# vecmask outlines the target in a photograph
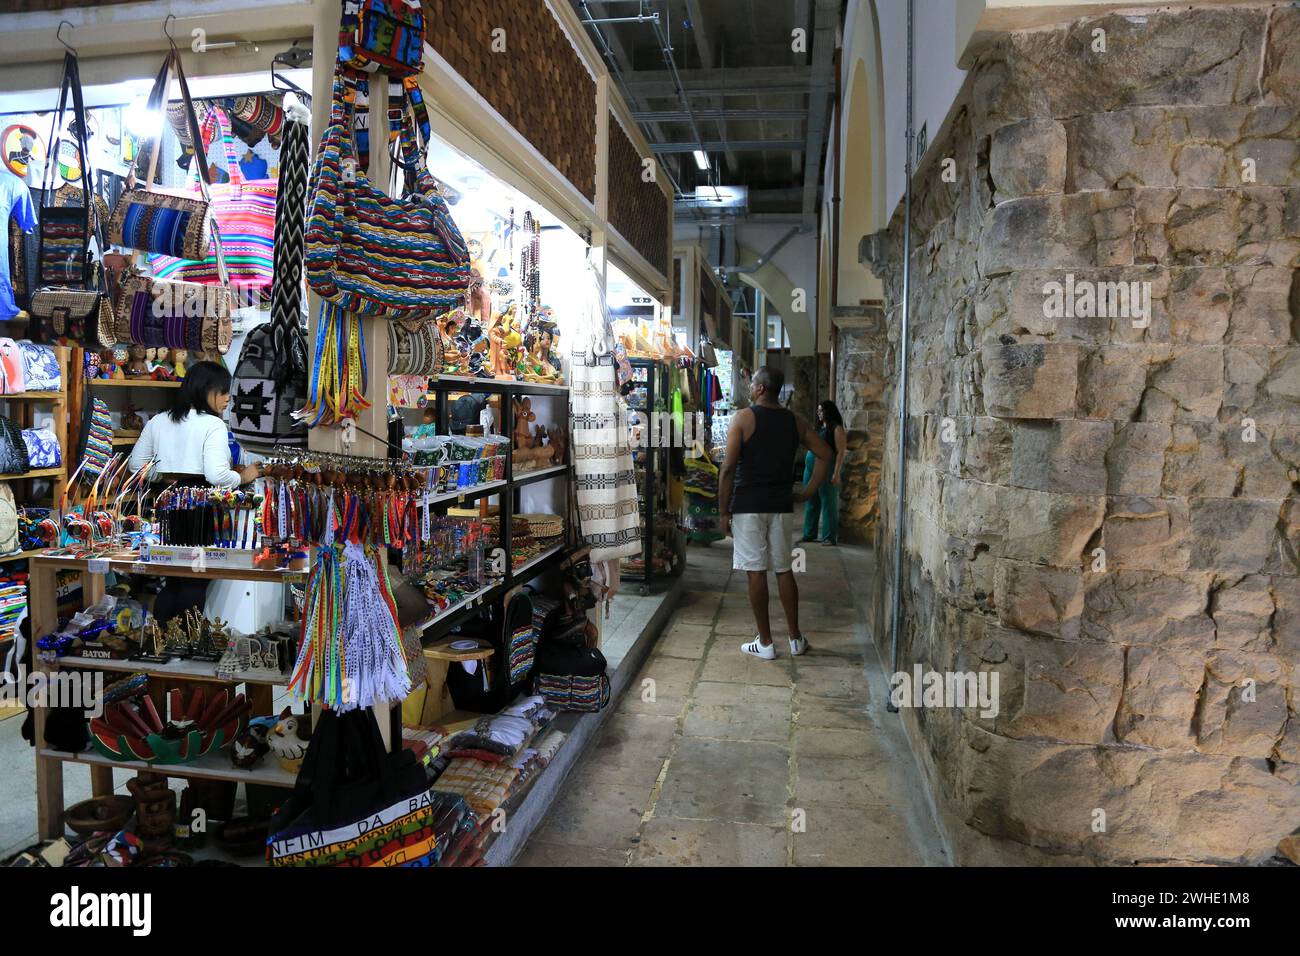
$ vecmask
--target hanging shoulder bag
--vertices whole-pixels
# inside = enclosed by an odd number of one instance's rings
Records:
[[[11,419],[0,416],[0,474],[26,474],[31,468],[26,444],[22,436],[22,429]]]
[[[144,181],[123,192],[117,203],[110,221],[108,237],[112,243],[141,251],[163,254],[185,259],[203,260],[208,254],[212,238],[208,191],[210,172],[199,125],[178,53],[173,50],[168,53],[148,98],[147,109],[161,115],[165,105],[168,87],[173,69],[180,85],[185,115],[199,168],[200,196],[186,190],[165,189],[154,185],[161,150],[159,137],[150,141],[148,171]]]
[[[411,123],[403,123],[399,134],[401,155],[415,188],[396,199],[373,187],[361,171],[351,125],[354,95],[347,92],[348,74],[336,70],[330,124],[324,134],[312,177],[314,185],[306,237],[306,270],[309,284],[323,299],[357,315],[395,319],[430,319],[464,300],[470,277],[468,249],[433,178],[428,172]]]
[[[175,70],[195,149],[202,198],[179,192],[160,192],[138,187],[123,194],[113,215],[114,228],[131,241],[113,240],[137,249],[176,255],[179,247],[181,258],[202,259],[208,252],[207,237],[211,238],[218,283],[212,284],[157,278],[130,267],[119,280],[114,305],[114,334],[118,342],[201,351],[228,352],[233,339],[231,290],[220,225],[211,219],[209,167],[201,131],[178,53],[170,52],[149,100],[162,104],[171,70]],[[201,216],[204,238],[200,252],[195,253],[190,245],[195,220],[186,216]],[[160,239],[158,232],[169,221],[174,228],[173,239]],[[156,169],[158,150],[153,151],[147,181],[151,183]]]
[[[38,252],[38,276],[42,286],[31,294],[32,338],[45,342],[62,340],[94,346],[113,346],[111,302],[103,286],[104,272],[92,263],[90,251],[91,234],[97,235],[103,219],[96,211],[90,173],[86,116],[76,56],[67,53],[65,59],[59,102],[53,117],[50,154],[42,184],[42,203]],[[79,203],[71,206],[54,188],[58,158],[65,143],[76,150],[82,181]],[[65,128],[65,115],[70,106],[74,117]],[[72,134],[71,144],[62,139],[65,129]]]
[[[423,12],[419,0],[345,0],[341,19],[339,61],[349,67],[368,72],[381,72],[398,77],[417,74],[421,71],[425,31]]]
[[[307,399],[309,363],[305,338],[301,327],[303,250],[302,238],[310,157],[309,133],[305,115],[300,122],[291,108],[290,119],[284,124],[275,232],[281,239],[275,250],[270,322],[253,328],[247,335],[233,375],[231,432],[242,446],[255,450],[277,446],[306,447],[308,430],[297,425],[292,413],[303,407]]]
[[[222,243],[230,278],[243,290],[264,294],[271,286],[276,209],[277,181],[273,179],[245,180],[238,162],[229,118],[220,106],[211,106],[203,123],[205,140],[216,148],[220,137],[219,154],[223,159],[229,182],[210,186],[211,208]],[[211,285],[221,282],[215,253],[197,261],[152,253],[148,260],[154,275],[157,279],[173,279]],[[197,164],[192,164],[192,175],[198,176]]]

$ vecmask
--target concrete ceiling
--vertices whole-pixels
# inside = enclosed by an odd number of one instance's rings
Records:
[[[841,12],[838,0],[571,0],[592,37],[603,53],[643,132],[683,195],[711,185],[749,187],[748,210],[718,212],[678,204],[677,221],[783,215],[810,227],[816,213],[820,173],[833,84],[832,53]],[[701,147],[709,154],[710,170],[700,172],[692,152]],[[806,48],[795,52],[791,35],[797,27],[806,31]]]

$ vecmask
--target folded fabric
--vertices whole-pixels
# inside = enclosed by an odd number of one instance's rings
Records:
[[[454,758],[433,786],[434,791],[462,795],[480,822],[490,816],[505,800],[519,774],[518,770],[504,764],[493,764],[470,758]]]
[[[476,721],[472,728],[457,734],[447,741],[446,748],[451,752],[463,750],[481,750],[500,755],[504,758],[513,758],[527,743],[537,730],[536,724],[530,719],[503,713],[495,716],[485,716]]]
[[[534,745],[540,764],[544,767],[549,764],[566,738],[566,734],[558,730],[551,730]]]
[[[490,763],[500,763],[504,762],[508,759],[506,755],[485,750],[473,748],[466,748],[451,750],[447,755],[452,758],[465,757],[480,760]]]

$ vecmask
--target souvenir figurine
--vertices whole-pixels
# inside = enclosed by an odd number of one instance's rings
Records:
[[[560,379],[559,369],[552,362],[552,334],[549,329],[542,327],[528,334],[528,353],[523,366],[525,380],[533,382],[554,383]]]
[[[251,718],[245,731],[236,738],[231,749],[231,764],[238,769],[250,769],[270,751],[269,737],[277,719],[273,717]]]
[[[152,852],[169,847],[172,842],[177,809],[175,792],[171,790],[166,777],[153,773],[141,772],[127,782],[127,788],[135,799],[136,807],[135,833],[140,837],[147,852]]]
[[[188,359],[188,354],[187,350],[181,349],[173,349],[171,355],[174,373],[177,379],[183,379],[186,373],[186,363]]]
[[[138,432],[142,431],[143,427],[143,421],[136,408],[132,404],[127,403],[124,408],[121,423],[121,429],[125,431]]]
[[[531,408],[531,399],[526,397],[521,399],[512,399],[515,421],[514,430],[512,435],[514,468],[517,473],[542,466],[548,462],[552,453],[551,449],[540,446],[531,426],[536,417]]]
[[[301,762],[306,752],[311,736],[311,727],[307,716],[293,714],[291,708],[286,707],[282,712],[278,721],[268,735],[267,740],[270,751],[275,754],[284,769],[296,773],[301,767]]]
[[[132,345],[129,350],[129,362],[126,374],[132,377],[145,377],[152,374],[147,362],[147,353],[145,347],[138,345]]]
[[[552,452],[552,457],[555,464],[567,464],[567,453],[568,441],[567,430],[563,424],[557,424],[552,427],[550,434],[550,445]]]
[[[518,327],[517,307],[512,303],[500,317],[494,330],[497,336],[499,354],[496,377],[504,379],[513,379],[518,377],[517,371],[520,364],[526,355],[523,345],[523,338]]]

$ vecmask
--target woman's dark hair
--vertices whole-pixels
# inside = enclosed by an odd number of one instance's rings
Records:
[[[820,402],[817,407],[822,412],[825,423],[829,428],[833,429],[844,424],[842,416],[834,402],[828,399]]]
[[[231,390],[232,377],[229,371],[219,364],[208,361],[202,361],[189,366],[173,405],[168,414],[174,422],[180,423],[191,410],[201,414],[213,414],[208,402],[210,392],[227,393]]]

